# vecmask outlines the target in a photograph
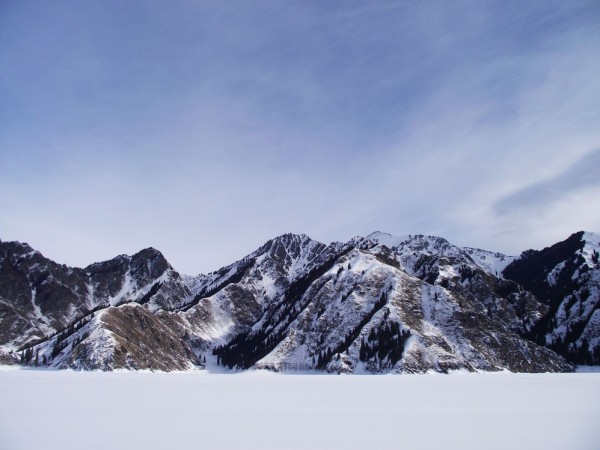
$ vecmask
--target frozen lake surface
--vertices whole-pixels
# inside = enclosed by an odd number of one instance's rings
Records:
[[[507,374],[398,375],[380,376],[286,375],[257,372],[237,374],[178,373],[82,372],[10,369],[0,370],[0,448],[8,450],[97,449],[157,450],[200,449],[369,449],[373,448],[452,449],[600,449],[600,373],[552,374]]]

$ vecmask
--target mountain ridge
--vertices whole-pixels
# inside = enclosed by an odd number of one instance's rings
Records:
[[[286,234],[276,237],[238,261],[206,275],[179,275],[157,249],[149,247],[130,256],[124,255],[80,269],[54,263],[24,243],[0,241],[0,360],[61,368],[183,370],[217,363],[232,368],[261,367],[276,370],[295,368],[354,373],[445,371],[457,369],[476,370],[553,371],[572,370],[572,363],[600,364],[600,331],[598,253],[600,239],[593,233],[577,232],[553,250],[529,250],[516,257],[485,250],[454,246],[442,237],[418,235],[398,236],[377,232],[342,243],[323,244],[302,234]],[[551,270],[556,280],[576,277],[569,290],[547,280],[531,284],[523,273]],[[549,257],[565,246],[564,261]]]

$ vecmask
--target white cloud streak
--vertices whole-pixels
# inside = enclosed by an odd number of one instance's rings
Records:
[[[8,68],[0,77],[0,93],[10,100],[0,107],[0,238],[24,240],[58,261],[79,266],[151,245],[161,249],[177,269],[189,273],[208,272],[243,256],[277,234],[300,231],[322,241],[343,240],[378,229],[394,233],[429,233],[442,235],[457,243],[514,253],[526,248],[549,244],[582,228],[600,230],[597,184],[581,183],[577,163],[593,174],[590,152],[600,144],[600,78],[598,10],[591,1],[551,5],[536,2],[517,8],[503,2],[403,5],[393,3],[369,10],[301,4],[292,7],[265,1],[254,6],[177,3],[167,12],[158,2],[121,8],[115,1],[90,9],[74,5],[54,24],[45,17],[56,12],[13,8],[0,25],[6,39],[0,42],[0,63]],[[529,208],[545,199],[545,210]],[[18,42],[17,31],[27,38]]]

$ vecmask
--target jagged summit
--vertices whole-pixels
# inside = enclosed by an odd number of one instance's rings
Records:
[[[390,248],[397,246],[401,243],[407,241],[409,238],[409,236],[394,236],[390,234],[379,231],[375,231],[367,236],[365,239],[383,245],[385,245]]]
[[[313,240],[309,237],[303,234],[285,234],[270,241],[261,248],[265,249],[263,255],[257,255],[261,262],[264,258],[279,259],[285,259],[282,263],[286,266],[286,270],[292,271],[308,263],[313,259],[326,247],[323,243]]]
[[[146,248],[141,250],[133,255],[131,256],[134,258],[139,257],[158,258],[165,259],[163,254],[160,251],[153,247],[148,247]]]
[[[282,242],[289,241],[314,241],[310,237],[303,233],[287,233],[280,235],[272,239],[272,241],[284,241]]]

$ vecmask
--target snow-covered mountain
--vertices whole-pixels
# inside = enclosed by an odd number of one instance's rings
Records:
[[[0,241],[0,359],[47,366],[110,370],[115,368],[177,370],[216,364],[233,368],[310,369],[355,373],[446,371],[454,369],[532,371],[566,371],[572,367],[563,357],[573,362],[599,363],[600,319],[598,311],[598,236],[579,232],[558,246],[559,250],[527,251],[517,258],[477,249],[456,247],[443,238],[418,235],[399,237],[379,232],[347,242],[324,245],[304,235],[284,235],[270,241],[243,259],[208,275],[180,276],[154,248],[79,269],[56,264],[24,244]]]
[[[574,362],[581,364],[600,364],[600,234],[580,232],[574,234],[564,241],[539,251],[528,250],[506,267],[503,273],[505,277],[518,283],[532,293],[549,307],[549,313],[537,323],[527,336],[533,340],[558,352]]]
[[[381,233],[375,233],[365,238],[355,238],[331,257],[327,262],[294,283],[288,291],[271,303],[263,316],[255,325],[215,351],[221,363],[232,367],[303,368],[322,368],[332,371],[358,372],[447,370],[460,368],[490,370],[508,369],[517,371],[560,370],[565,368],[562,359],[520,337],[547,311],[547,307],[512,282],[497,278],[484,270],[487,266],[479,262],[485,255],[490,265],[501,266],[503,256],[478,252],[479,258],[473,259],[469,251],[453,246],[442,238],[419,236],[397,238]]]

